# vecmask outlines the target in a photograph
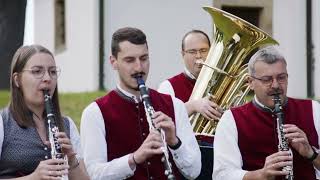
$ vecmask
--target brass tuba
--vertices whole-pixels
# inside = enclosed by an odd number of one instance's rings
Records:
[[[262,46],[278,44],[277,40],[272,39],[269,35],[253,25],[231,14],[213,7],[202,7],[212,16],[214,27],[214,35],[212,44],[207,57],[204,63],[200,62],[203,65],[189,100],[193,100],[200,99],[211,94],[216,97],[212,100],[224,109],[243,104],[245,101],[245,97],[250,90],[247,83],[248,69],[245,60],[253,51]],[[214,135],[217,122],[213,123],[207,119],[205,119],[200,113],[196,113],[189,118],[195,134],[209,135],[210,136]]]

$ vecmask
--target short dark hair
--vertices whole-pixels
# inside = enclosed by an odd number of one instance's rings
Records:
[[[188,32],[184,35],[182,39],[182,43],[181,45],[182,51],[184,51],[185,45],[185,40],[188,35],[196,33],[201,34],[204,36],[205,36],[205,37],[207,40],[209,47],[211,46],[210,40],[207,34],[204,32],[200,30],[199,30],[196,29],[192,30]]]
[[[15,73],[22,73],[23,69],[31,57],[36,54],[40,53],[44,53],[49,55],[54,58],[53,54],[46,48],[40,45],[26,45],[28,46],[23,46],[18,49],[15,53],[13,57],[11,65],[10,86],[11,92],[11,96],[9,104],[9,108],[10,112],[17,123],[21,127],[26,128],[24,127],[34,126],[33,118],[32,113],[27,106],[24,100],[23,93],[20,87],[17,87],[14,82],[13,75]],[[54,93],[52,97],[52,102],[55,109],[56,116],[57,122],[56,122],[58,126],[60,131],[64,131],[60,108],[58,98],[58,89],[56,86]]]
[[[138,45],[147,44],[146,35],[139,29],[131,27],[123,27],[125,28],[121,28],[114,32],[113,37],[112,35],[111,50],[112,55],[116,57],[117,58],[118,53],[120,50],[119,43],[123,42],[124,41],[128,41],[131,43]]]

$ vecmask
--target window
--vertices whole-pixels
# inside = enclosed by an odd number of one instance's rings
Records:
[[[55,0],[55,22],[55,53],[59,53],[65,50],[66,46],[65,23],[65,0]]]
[[[262,8],[256,7],[236,7],[226,6],[222,6],[222,10],[223,10],[241,18],[245,20],[258,27],[259,27],[260,24],[259,23],[260,15]]]

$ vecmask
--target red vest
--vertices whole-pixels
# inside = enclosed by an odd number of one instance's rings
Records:
[[[188,101],[190,97],[196,82],[196,80],[189,78],[185,73],[181,73],[167,80],[171,83],[175,93],[175,97],[176,97],[185,103],[186,102]],[[196,135],[196,140],[197,138],[198,142],[205,142],[211,144],[213,144],[213,137],[209,136],[201,135]]]
[[[113,90],[105,96],[96,100],[97,103],[102,113],[105,123],[107,147],[108,161],[124,156],[137,150],[149,134],[149,129],[144,108],[143,103],[136,103],[126,97],[120,92]],[[155,179],[166,179],[164,172],[164,167],[161,161],[161,155],[157,155],[147,160],[147,162],[137,166],[134,176],[129,179],[139,179],[140,180],[152,178]],[[161,111],[169,116],[175,123],[175,118],[173,104],[171,97],[168,95],[161,94],[149,88],[149,93],[153,107],[154,107],[155,111]],[[174,172],[177,178],[180,176],[176,167],[171,157],[170,157]]]
[[[243,161],[243,169],[248,171],[260,169],[264,166],[265,158],[271,154],[278,151],[278,139],[276,127],[277,127],[276,120],[270,112],[264,111],[259,107],[258,107],[251,102],[242,106],[231,109],[235,120],[238,132],[238,143]],[[312,101],[308,100],[301,100],[290,98],[288,98],[288,103],[283,108],[285,124],[295,124],[306,133],[310,144],[318,149],[318,136],[314,124],[312,108]],[[294,179],[315,180],[315,171],[311,162],[308,161],[301,156],[292,148],[293,154],[293,163]]]
[[[184,103],[188,101],[190,97],[194,87],[196,81],[188,77],[183,73],[181,73],[167,80],[171,83],[171,84],[175,93],[175,97],[176,97],[184,102]]]

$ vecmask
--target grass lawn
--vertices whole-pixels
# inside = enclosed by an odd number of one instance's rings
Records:
[[[83,109],[94,100],[98,97],[102,96],[106,94],[106,92],[102,91],[98,91],[94,92],[76,93],[60,93],[59,97],[60,103],[60,107],[63,114],[64,115],[71,117],[75,122],[78,128],[79,128],[81,116]],[[8,104],[9,98],[9,91],[0,91],[0,109],[4,107]]]
[[[9,91],[5,91],[1,90],[0,93],[0,109],[1,109],[7,105],[9,101]]]

